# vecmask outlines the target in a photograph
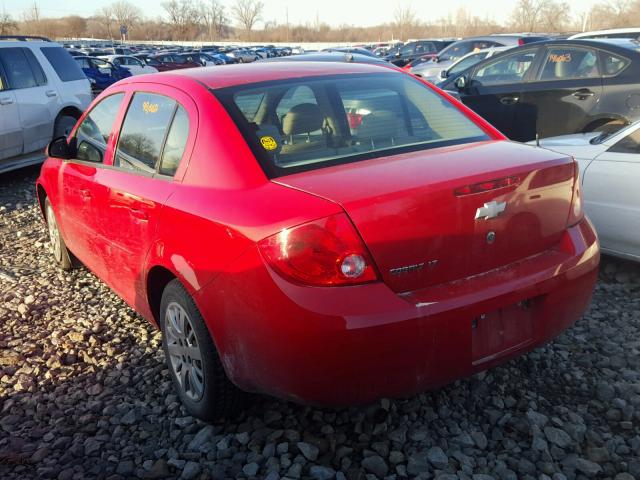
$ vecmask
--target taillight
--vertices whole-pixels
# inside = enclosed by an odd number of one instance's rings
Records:
[[[350,129],[354,130],[358,128],[362,123],[363,117],[363,115],[356,113],[351,112],[347,112],[347,118]]]
[[[584,215],[579,169],[578,163],[574,159],[574,170],[575,168],[572,202],[567,225],[570,227],[575,225],[583,219]]]
[[[359,284],[379,280],[370,256],[355,228],[345,214],[337,214],[282,231],[259,242],[259,248],[268,264],[282,275],[295,281],[314,286],[334,286]]]
[[[518,41],[518,45],[521,46],[525,45],[525,40],[523,38],[519,38]]]

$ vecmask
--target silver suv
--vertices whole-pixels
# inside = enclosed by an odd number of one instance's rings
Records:
[[[0,36],[0,173],[6,171],[41,162],[44,158],[44,149],[52,139],[69,133],[82,113],[88,106],[91,100],[90,83],[79,66],[62,46],[42,37],[10,36]]]

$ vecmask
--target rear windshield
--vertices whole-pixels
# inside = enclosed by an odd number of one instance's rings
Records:
[[[270,177],[337,164],[450,145],[474,142],[489,139],[486,133],[454,106],[420,82],[407,75],[395,72],[375,74],[331,76],[252,84],[214,90],[216,96],[228,110]]]

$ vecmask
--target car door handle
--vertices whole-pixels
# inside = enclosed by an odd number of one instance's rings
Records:
[[[57,96],[57,92],[54,90],[48,90],[45,92],[46,96],[51,97],[55,97]]]
[[[9,105],[14,103],[14,101],[13,99],[9,97],[4,97],[6,98],[0,98],[0,105]]]
[[[129,210],[132,217],[136,218],[143,221],[148,221],[148,215],[144,210],[131,208]]]
[[[504,105],[511,105],[516,103],[520,100],[518,96],[506,96],[500,98],[500,103]]]
[[[581,100],[591,97],[595,95],[595,93],[587,89],[584,89],[573,92],[572,95],[573,96]]]

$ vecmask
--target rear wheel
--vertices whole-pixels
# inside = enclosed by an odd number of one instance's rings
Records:
[[[56,264],[64,270],[68,270],[72,268],[71,256],[62,237],[52,206],[48,198],[45,201],[45,212],[52,255]]]
[[[54,126],[54,133],[53,138],[63,137],[61,136],[67,137],[69,136],[77,120],[75,117],[67,115],[60,115],[56,120]]]
[[[623,127],[628,123],[622,120],[608,120],[610,121],[605,121],[595,125],[587,130],[588,131],[594,132],[611,133],[615,132]]]
[[[162,296],[160,311],[161,315],[162,342],[167,364],[175,388],[186,410],[192,415],[205,420],[213,420],[230,416],[237,412],[241,398],[241,393],[227,377],[210,334],[198,309],[191,297],[179,281],[175,279],[166,286]]]

